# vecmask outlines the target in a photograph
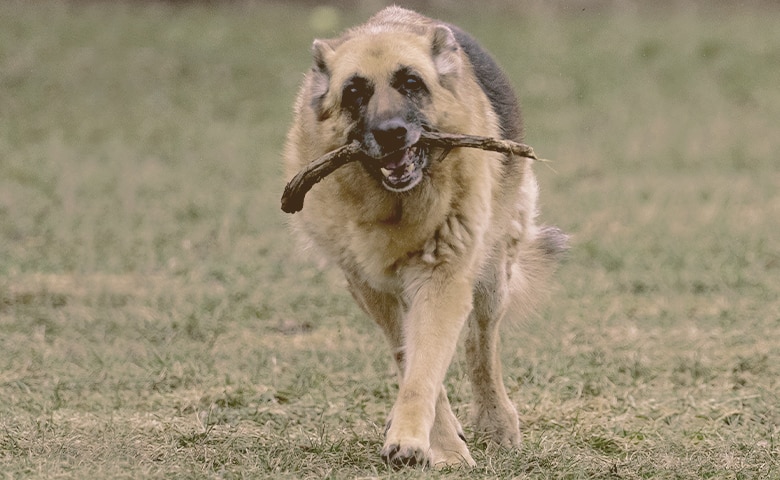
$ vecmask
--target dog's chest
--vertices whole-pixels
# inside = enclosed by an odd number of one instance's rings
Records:
[[[397,290],[402,287],[403,270],[412,264],[423,262],[422,258],[425,245],[434,237],[436,230],[435,225],[419,224],[411,225],[399,220],[397,223],[381,222],[366,224],[350,222],[345,226],[344,237],[349,242],[345,249],[348,253],[347,266],[350,270],[360,272],[361,276],[375,288],[385,291]]]

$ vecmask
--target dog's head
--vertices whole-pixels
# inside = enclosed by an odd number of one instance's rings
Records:
[[[389,191],[402,192],[412,189],[422,180],[429,164],[430,151],[416,144],[423,129],[438,129],[443,106],[452,96],[452,86],[462,67],[458,43],[449,27],[432,23],[426,18],[402,9],[389,9],[362,26],[335,40],[315,40],[313,47],[314,64],[311,78],[310,103],[324,135],[332,136],[331,143],[348,143],[357,139],[362,146],[364,167]]]

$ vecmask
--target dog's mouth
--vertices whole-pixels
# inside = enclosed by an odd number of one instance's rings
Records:
[[[370,172],[379,179],[383,187],[389,191],[398,193],[408,191],[418,185],[423,178],[425,169],[428,163],[428,149],[418,145],[412,145],[378,159],[367,156],[362,162]]]

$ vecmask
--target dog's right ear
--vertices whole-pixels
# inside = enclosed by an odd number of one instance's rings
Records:
[[[328,75],[328,62],[334,51],[334,46],[327,40],[315,39],[312,45],[312,55],[314,62],[313,71]]]
[[[334,52],[334,46],[327,40],[315,39],[312,45],[312,51],[313,63],[310,82],[311,106],[316,113],[318,118],[322,121],[330,116],[329,110],[325,108],[324,101],[329,89],[330,75],[330,70],[328,66],[329,61]]]

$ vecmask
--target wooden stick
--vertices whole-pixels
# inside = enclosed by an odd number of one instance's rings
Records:
[[[470,135],[441,133],[433,132],[423,132],[418,143],[429,146],[438,147],[448,149],[461,147],[468,148],[475,148],[520,156],[535,160],[539,160],[530,146],[509,140]]]
[[[281,200],[281,209],[287,213],[294,213],[302,210],[305,195],[314,185],[340,167],[358,158],[358,154],[361,150],[360,143],[356,140],[349,144],[327,153],[311,163],[295,175],[285,187]],[[530,146],[509,140],[478,136],[429,132],[423,132],[417,144],[433,147],[439,147],[448,150],[461,147],[468,148],[475,148],[520,156],[534,160],[539,160]]]
[[[355,159],[360,149],[360,142],[356,140],[349,144],[343,146],[324,155],[312,162],[294,176],[286,186],[281,201],[281,209],[286,213],[296,213],[302,209],[305,195],[313,186],[335,170]]]

